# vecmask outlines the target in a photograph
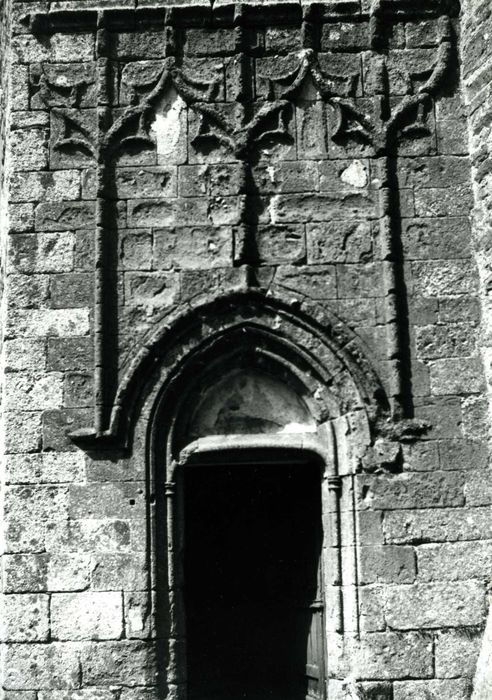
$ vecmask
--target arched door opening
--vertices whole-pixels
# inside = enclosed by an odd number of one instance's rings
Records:
[[[203,455],[199,463],[185,467],[183,477],[184,543],[184,597],[186,621],[188,699],[193,700],[267,700],[301,700],[324,697],[324,669],[323,630],[321,481],[323,465],[311,455],[285,450],[230,451],[223,455]]]

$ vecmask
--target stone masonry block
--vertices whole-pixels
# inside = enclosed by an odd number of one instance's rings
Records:
[[[130,550],[131,542],[131,532],[128,523],[122,520],[100,520],[82,519],[74,521],[57,522],[49,525],[46,540],[46,549],[50,552],[96,553],[101,552],[124,552]]]
[[[385,603],[385,617],[388,625],[393,629],[408,630],[413,629],[468,626],[483,624],[485,616],[485,588],[483,583],[475,580],[469,580],[465,582],[454,582],[422,583],[411,585],[392,586],[387,588],[384,595]]]
[[[43,337],[48,336],[71,337],[88,335],[89,329],[89,309],[59,309],[55,310],[47,309],[29,309],[25,310],[19,310],[11,313],[7,323],[7,337]]]
[[[312,192],[318,189],[318,176],[316,163],[309,161],[290,161],[285,163],[280,162],[271,164],[261,163],[255,167],[253,173],[255,181],[260,193],[280,194],[289,193]]]
[[[42,170],[47,169],[48,165],[48,132],[45,128],[33,127],[34,128],[17,129],[11,133],[11,140],[10,144],[12,165],[15,170],[23,171]]]
[[[87,369],[92,361],[93,347],[90,337],[58,338],[49,337],[47,344],[47,371],[53,371],[80,370]]]
[[[434,395],[449,395],[458,394],[479,393],[485,389],[485,380],[483,374],[483,366],[480,358],[447,358],[440,360],[436,360],[430,363],[431,390]]]
[[[49,557],[47,564],[46,580],[47,590],[54,592],[69,592],[83,590],[89,588],[91,565],[91,558],[89,553],[59,553],[53,552]]]
[[[462,294],[474,294],[477,289],[478,282],[475,267],[471,262],[464,260],[458,261],[432,261],[414,262],[411,266],[414,293],[424,296],[444,296]]]
[[[46,644],[36,644],[12,644],[7,647],[5,655],[5,668],[4,687],[8,690],[27,690],[31,689],[40,690],[75,688],[79,686],[79,649],[77,645],[56,643]]]
[[[466,502],[469,507],[477,506],[483,506],[492,505],[492,484],[491,473],[489,469],[485,471],[479,472],[471,471],[466,478],[465,490]]]
[[[150,270],[152,267],[152,254],[153,238],[150,230],[140,229],[119,230],[120,243],[119,241],[119,255],[123,269],[130,270]]]
[[[409,473],[405,472],[400,474],[375,476],[367,475],[359,476],[357,480],[358,501],[360,508],[391,510],[407,508],[419,508],[457,506],[464,506],[464,476],[458,472]]]
[[[71,308],[87,308],[93,303],[93,276],[88,273],[70,273],[53,275],[50,280],[50,304],[52,308],[66,309]]]
[[[490,519],[490,507],[468,509],[464,508],[421,509],[415,510],[389,511],[384,515],[383,527],[386,543],[422,543],[492,539],[492,523]]]
[[[32,234],[18,234],[10,239],[9,254],[10,269],[14,272],[33,273],[51,273],[70,272],[73,268],[74,245],[75,241],[72,232],[58,232],[56,233],[45,233],[40,235]]]
[[[454,187],[458,184],[469,184],[469,158],[459,156],[432,156],[434,157],[398,158],[398,176],[400,187],[413,187],[418,189]]]
[[[178,273],[174,272],[163,273],[157,272],[141,273],[131,272],[125,274],[125,301],[127,307],[139,307],[146,311],[149,315],[153,314],[156,309],[161,310],[172,305],[178,297],[180,289]]]
[[[396,632],[375,632],[364,635],[359,639],[346,636],[344,643],[337,639],[338,635],[328,634],[328,648],[332,649],[330,672],[335,675],[345,677],[352,673],[355,677],[362,677],[368,680],[374,679],[429,678],[433,676],[433,663],[432,640],[425,635],[414,632],[404,634]]]
[[[31,231],[34,229],[34,204],[30,203],[14,204],[12,203],[9,207],[9,233],[12,234]]]
[[[26,274],[17,274],[13,272],[9,274],[7,279],[8,293],[7,303],[9,313],[11,309],[22,309],[45,308],[49,305],[49,276],[46,274],[34,274],[26,271]]]
[[[1,607],[2,611],[1,636],[3,642],[40,642],[48,639],[49,629],[49,596],[41,594],[9,594],[2,597]]]
[[[471,685],[468,679],[458,679],[456,680],[436,680],[414,681],[397,681],[394,685],[394,689],[393,700],[468,700],[470,696]]]
[[[46,342],[42,339],[17,339],[15,340],[8,340],[4,342],[4,353],[5,371],[6,373],[18,370],[32,371],[41,371],[45,369],[46,361]]]
[[[21,412],[19,410],[6,412],[5,417],[6,424],[5,429],[5,449],[7,454],[35,451],[39,449],[41,444],[41,413],[37,412],[25,411]]]
[[[176,166],[162,167],[117,168],[116,172],[115,183],[118,198],[123,199],[142,198],[140,199],[151,198],[169,197],[177,194],[177,170]]]
[[[145,639],[150,637],[153,629],[153,622],[151,613],[152,607],[151,594],[147,591],[142,592],[124,592],[124,615],[125,637],[129,639]]]
[[[403,445],[403,449],[404,471],[438,471],[440,466],[439,459],[439,451],[437,441],[421,442],[411,443],[407,445]]]
[[[93,228],[95,221],[95,203],[84,201],[74,202],[66,201],[68,202],[48,203],[42,203],[37,206],[35,212],[35,226],[37,231],[62,231],[78,229]]]
[[[439,440],[439,455],[441,468],[453,470],[456,469],[476,470],[485,469],[488,464],[488,453],[486,447],[480,440],[474,439],[457,439],[453,440]]]
[[[38,700],[115,700],[116,694],[117,691],[109,688],[103,688],[91,687],[89,688],[80,688],[76,690],[69,691],[61,690],[41,691],[38,695]]]
[[[46,202],[62,200],[76,200],[80,195],[80,174],[78,170],[63,170],[51,172],[47,171],[43,172],[23,172],[13,173],[10,183],[10,193],[11,201],[16,202],[32,202],[41,201]]]
[[[134,552],[130,554],[108,553],[95,554],[92,559],[91,586],[94,590],[100,590],[109,591],[114,590],[145,591],[148,586],[148,558],[146,553]]]
[[[173,226],[177,224],[184,225],[205,225],[210,223],[209,215],[210,204],[206,197],[191,197],[180,200],[168,198],[164,199],[136,199],[128,202],[128,223],[130,227],[143,228],[154,226]]]
[[[54,593],[51,597],[51,633],[54,640],[98,640],[119,639],[123,632],[123,604],[121,592],[79,592],[77,593]]]
[[[15,554],[11,555],[5,554],[3,557],[3,571],[4,593],[19,593],[38,592],[46,590],[46,581],[48,566],[49,555],[45,554]]]
[[[342,218],[357,219],[366,218],[370,219],[376,217],[376,198],[372,191],[350,192],[335,192],[317,195],[309,194],[276,195],[271,199],[270,210],[272,223],[324,222]]]
[[[303,293],[317,299],[331,299],[336,298],[336,276],[335,267],[330,265],[294,266],[289,266],[279,266],[277,272],[276,282],[285,287],[295,294]]]
[[[256,245],[259,261],[265,263],[271,264],[276,263],[289,263],[302,262],[305,257],[305,241],[304,226],[292,224],[280,226],[268,225],[259,225],[256,232]],[[234,231],[234,247],[236,258],[239,251],[242,251],[244,242],[244,230],[239,228]]]
[[[28,454],[11,455],[6,459],[5,468],[5,474],[6,482],[12,484],[27,484],[42,483],[49,484],[82,481],[85,475],[83,454],[79,452],[71,452],[59,453],[48,452]]]
[[[327,160],[318,162],[320,185],[320,191],[362,191],[370,185],[370,170],[369,161],[364,159],[343,159],[341,160]]]
[[[13,373],[8,373],[5,378],[5,388],[6,396],[5,405],[7,409],[34,410],[41,410],[60,407],[63,400],[63,376],[59,373],[34,374],[25,372],[15,372]]]
[[[230,265],[232,260],[232,247],[233,243],[232,230],[228,227],[205,227],[198,226],[164,229],[159,229],[154,232],[154,268],[159,270],[180,269],[196,269],[216,267],[224,267]]]
[[[414,581],[416,576],[416,562],[414,550],[410,547],[386,545],[382,546],[364,546],[359,549],[359,580],[361,584],[382,583],[410,583]]]
[[[119,518],[124,520],[135,519],[135,518],[145,520],[146,499],[145,495],[146,491],[145,482],[116,482],[114,483],[97,483],[70,486],[69,517],[73,519],[86,518],[102,519],[107,518]]]
[[[417,355],[420,359],[429,360],[441,358],[462,357],[470,356],[474,353],[476,345],[476,328],[470,324],[464,323],[442,325],[431,325],[416,328],[416,347]]]
[[[463,418],[461,401],[456,397],[452,396],[432,397],[425,396],[421,401],[416,401],[415,412],[415,416],[429,424],[431,426],[427,434],[430,439],[450,439],[463,437]]]
[[[492,570],[492,540],[479,541],[433,544],[420,545],[416,548],[418,564],[418,579],[424,581],[451,581],[483,578]]]
[[[81,663],[83,676],[87,684],[94,685],[105,683],[116,684],[123,684],[129,686],[150,685],[156,680],[155,657],[152,645],[142,641],[122,641],[116,642],[108,642],[84,646],[81,655]]]
[[[436,638],[435,647],[436,676],[439,678],[458,678],[462,677],[473,678],[475,671],[481,645],[482,634],[479,629],[465,629],[461,630],[446,630],[439,632]]]
[[[402,241],[404,253],[407,260],[458,259],[471,255],[470,241],[471,237],[470,223],[466,217],[443,217],[439,218],[411,218],[402,220]]]
[[[371,260],[373,255],[373,236],[370,223],[361,221],[334,221],[321,224],[308,224],[306,229],[308,252],[308,262],[317,264],[333,262],[342,263],[363,263]]]

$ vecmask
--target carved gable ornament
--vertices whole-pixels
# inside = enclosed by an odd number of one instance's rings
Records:
[[[383,361],[369,372],[385,376],[370,400],[381,405],[371,415],[385,415],[397,422],[413,417],[405,288],[398,220],[401,207],[395,161],[401,143],[435,139],[434,102],[451,84],[454,49],[453,20],[460,8],[450,1],[422,2],[375,0],[363,11],[357,2],[247,4],[243,3],[96,11],[57,11],[26,16],[25,21],[36,37],[50,36],[50,42],[61,33],[84,32],[94,37],[94,61],[45,62],[30,66],[31,107],[50,111],[50,156],[53,167],[85,167],[93,178],[93,204],[87,203],[87,212],[94,215],[94,425],[77,431],[78,439],[126,440],[124,415],[129,415],[136,395],[126,390],[144,378],[144,363],[154,366],[165,353],[161,342],[151,345],[155,329],[172,326],[169,317],[200,305],[178,297],[167,276],[133,277],[133,286],[122,291],[116,243],[125,209],[128,229],[139,231],[139,245],[144,246],[145,231],[153,226],[154,248],[161,227],[187,225],[189,268],[199,264],[203,241],[188,230],[203,215],[215,229],[202,255],[234,245],[230,275],[213,262],[207,277],[216,281],[215,291],[200,298],[205,303],[230,294],[259,297],[271,294],[271,279],[262,263],[264,246],[275,246],[275,240],[264,242],[266,211],[273,225],[284,224],[283,201],[258,182],[258,162],[296,161],[302,148],[307,159],[324,158],[320,127],[327,136],[327,142],[342,159],[347,148],[371,160],[371,182],[360,193],[347,189],[341,205],[330,190],[316,199],[320,207],[339,207],[343,216],[359,218],[365,210],[376,244],[384,333]],[[164,199],[132,196],[132,189],[144,188],[138,177],[118,169],[146,159],[157,165],[203,163],[204,180],[193,185],[203,199],[187,196]],[[324,330],[365,373],[372,360],[349,329],[352,319],[333,310]],[[135,294],[148,284],[160,285],[151,309],[137,317],[120,313],[121,294]],[[231,213],[225,185],[207,180],[209,163],[218,163],[235,177],[234,209]],[[165,249],[171,270],[179,235],[167,232]],[[173,184],[162,175],[155,183],[163,192]],[[220,235],[228,226],[233,226],[233,245]],[[310,294],[295,293],[295,303],[301,308]],[[298,245],[293,226],[285,244]],[[354,164],[346,177],[363,177]],[[263,171],[266,184],[274,176],[266,164]],[[305,221],[317,221],[312,212]],[[274,254],[282,261],[282,248]]]

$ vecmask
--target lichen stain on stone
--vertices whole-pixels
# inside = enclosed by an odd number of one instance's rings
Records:
[[[157,154],[162,158],[166,158],[168,162],[179,162],[179,146],[182,135],[182,117],[185,113],[186,107],[184,100],[180,97],[175,89],[171,88],[163,97],[157,107],[155,114],[155,118],[151,125],[151,131],[155,134]]]

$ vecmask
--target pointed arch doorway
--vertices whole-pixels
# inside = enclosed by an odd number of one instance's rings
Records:
[[[296,382],[249,363],[248,367],[236,367],[195,393],[186,410],[185,427],[177,430],[183,445],[175,471],[176,494],[174,520],[177,534],[176,558],[173,567],[183,614],[179,631],[187,646],[183,664],[187,700],[321,700],[325,695],[325,625],[323,533],[323,488],[326,466],[317,432],[319,427]]]
[[[353,494],[356,463],[371,438],[363,382],[360,386],[346,366],[338,366],[339,356],[306,333],[303,344],[290,340],[288,322],[276,315],[268,328],[266,309],[262,309],[262,324],[242,320],[210,336],[210,326],[200,328],[192,342],[186,343],[162,365],[163,384],[156,386],[149,429],[149,477],[157,498],[149,511],[157,635],[161,643],[158,659],[158,682],[162,696],[185,700],[276,698],[282,696],[294,700],[319,699],[327,696],[327,678],[338,676],[339,645],[345,633],[358,634],[357,552],[356,519]]]

